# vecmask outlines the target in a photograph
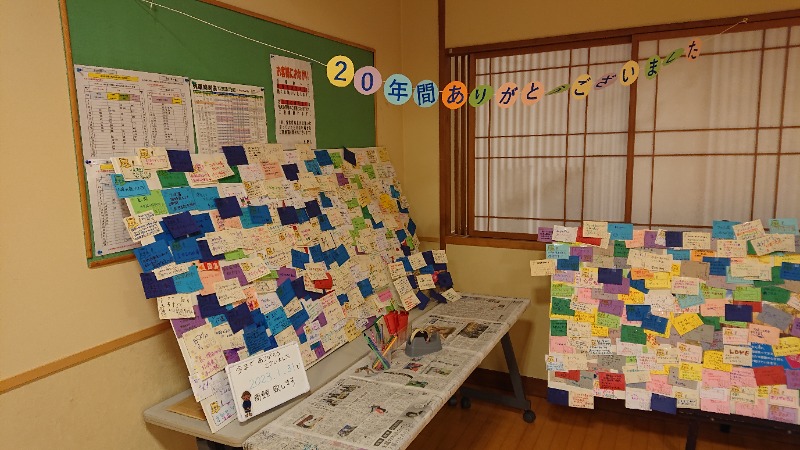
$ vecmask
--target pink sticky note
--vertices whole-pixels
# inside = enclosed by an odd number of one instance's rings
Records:
[[[731,407],[729,402],[720,400],[709,399],[700,399],[700,409],[703,411],[712,412],[722,414],[730,414]]]
[[[716,388],[730,388],[731,384],[731,377],[730,373],[716,370],[707,369],[703,369],[702,374],[702,381],[704,387]]]
[[[748,327],[750,332],[750,341],[753,342],[762,343],[772,345],[779,345],[780,330],[771,326],[754,324],[750,323]]]

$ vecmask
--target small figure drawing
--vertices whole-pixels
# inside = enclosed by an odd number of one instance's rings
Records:
[[[252,404],[250,399],[252,394],[248,391],[244,391],[241,397],[243,401],[242,406],[245,412],[245,418],[253,416],[251,410]]]

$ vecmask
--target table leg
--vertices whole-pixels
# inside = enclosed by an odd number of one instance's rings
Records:
[[[697,420],[689,420],[689,428],[688,432],[685,446],[685,450],[696,450],[696,443],[699,431],[699,425]]]

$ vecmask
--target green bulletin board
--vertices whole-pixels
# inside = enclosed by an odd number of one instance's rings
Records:
[[[83,170],[79,123],[72,65],[89,65],[184,76],[188,78],[260,86],[264,87],[269,142],[275,142],[275,129],[270,54],[298,57],[225,32],[193,19],[140,0],[60,0],[71,91],[78,169],[80,175],[87,257],[90,267],[133,258],[130,251],[99,257],[94,257],[85,175]],[[267,18],[237,11],[228,5],[213,1],[202,2],[191,0],[158,0],[161,4],[254,39],[301,54],[325,63],[333,56],[346,54],[353,62],[355,68],[374,65],[374,50],[282,24]],[[367,147],[376,145],[375,116],[375,97],[361,95],[351,86],[339,89],[328,82],[325,66],[311,62],[316,116],[316,135],[318,148]]]

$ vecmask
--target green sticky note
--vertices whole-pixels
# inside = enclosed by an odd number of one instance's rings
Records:
[[[722,319],[720,319],[720,324],[723,325],[740,328],[747,328],[748,324],[748,322],[731,321],[727,321]]]
[[[775,286],[767,286],[760,288],[761,290],[762,300],[774,303],[778,303],[785,304],[790,300],[791,292],[785,289]]]
[[[362,171],[367,174],[370,179],[375,179],[376,177],[375,170],[374,172],[374,167],[371,165],[365,165],[363,166],[362,167]]]
[[[554,320],[556,319],[550,321],[550,336],[567,336],[567,320]]]
[[[567,298],[563,298],[553,297],[551,303],[551,314],[556,315],[561,315],[574,316],[575,312],[570,307],[571,300]]]
[[[618,329],[620,327],[621,319],[620,317],[610,314],[602,312],[598,312],[595,323],[596,325],[610,328],[614,329]]]
[[[629,250],[626,245],[625,241],[616,240],[614,242],[613,257],[623,257],[628,258]]]
[[[626,365],[631,364],[637,364],[637,357],[635,356],[626,356]]]
[[[187,186],[189,185],[186,176],[184,172],[172,172],[164,170],[158,170],[157,175],[163,188],[169,188]]]
[[[757,254],[751,242],[748,239],[747,244],[747,255],[756,256]]]
[[[355,184],[358,188],[359,189],[363,189],[363,185],[362,184],[361,179],[358,175],[354,175],[350,180],[351,183]]]
[[[757,287],[772,286],[780,285],[784,284],[784,280],[780,276],[781,266],[773,266],[771,269],[771,281],[755,280],[753,284]]]
[[[707,317],[700,315],[699,315],[704,324],[715,326],[714,327],[715,330],[719,330],[721,329],[720,322],[720,317]]]
[[[343,159],[342,158],[341,153],[333,151],[330,152],[330,157],[333,163],[335,169],[336,168],[341,168],[342,166]]]
[[[406,241],[406,245],[408,246],[411,251],[414,251],[416,248],[412,239],[407,239]]]
[[[257,280],[265,280],[274,279],[278,279],[279,275],[277,271],[275,270],[271,270],[269,274],[265,275]]]
[[[706,299],[724,299],[726,295],[726,290],[724,289],[707,286],[704,282],[700,284],[700,289],[702,296]]]
[[[356,217],[352,219],[352,224],[355,230],[359,231],[366,228],[366,223],[364,218],[362,217]]]
[[[243,259],[247,257],[247,256],[242,249],[238,249],[233,251],[224,253],[225,260],[228,261]]]
[[[620,338],[622,342],[626,342],[644,345],[646,344],[646,335],[643,329],[639,327],[626,325],[621,325],[621,334]]]
[[[231,168],[234,173],[233,175],[219,179],[218,181],[221,183],[240,183],[242,182],[238,167],[236,166],[231,166]]]
[[[574,290],[574,288],[572,285],[561,283],[551,283],[551,296],[555,297],[568,298],[572,298]]]
[[[160,190],[151,190],[151,194],[147,195],[134,197],[129,198],[135,214],[138,214],[147,211],[153,211],[155,215],[166,215],[168,212],[163,196]]]
[[[349,209],[359,207],[359,203],[357,199],[350,199],[345,201],[346,204]]]
[[[750,286],[737,286],[733,294],[733,299],[737,301],[751,301],[756,302],[761,301],[761,288],[754,287]]]
[[[373,217],[369,211],[368,207],[364,206],[365,207],[361,207],[362,214],[364,219],[372,219]]]

